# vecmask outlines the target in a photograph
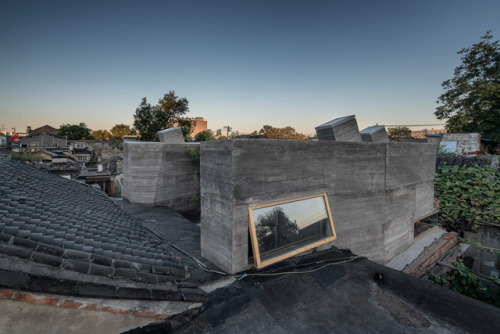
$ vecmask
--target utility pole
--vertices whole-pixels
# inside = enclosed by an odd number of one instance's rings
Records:
[[[226,138],[229,139],[229,132],[233,129],[229,126],[222,126],[224,127],[222,128],[227,130],[227,134]]]

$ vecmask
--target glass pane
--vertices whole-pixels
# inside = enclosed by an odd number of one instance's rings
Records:
[[[333,235],[330,226],[328,213],[323,195],[322,196],[273,205],[252,210],[259,252],[262,260],[279,255],[318,241]]]

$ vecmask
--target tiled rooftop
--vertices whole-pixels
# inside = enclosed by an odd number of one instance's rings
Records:
[[[204,298],[198,290],[186,282],[190,275],[186,259],[135,220],[117,204],[103,193],[89,186],[62,178],[24,164],[5,155],[0,155],[0,285],[4,287],[88,296],[169,300],[199,300]],[[184,292],[182,286],[190,286]]]

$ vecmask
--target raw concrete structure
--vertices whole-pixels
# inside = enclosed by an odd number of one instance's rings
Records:
[[[317,135],[319,140],[336,141],[342,141],[361,142],[361,138],[355,115],[351,115],[335,119],[331,121],[321,125],[315,128]]]
[[[389,142],[389,139],[384,125],[375,125],[375,126],[371,126],[366,128],[360,132],[361,138],[363,142]]]
[[[379,262],[385,263],[411,245],[413,238],[413,221],[433,211],[434,185],[434,173],[436,150],[434,145],[417,143],[359,143],[320,141],[248,140],[247,139],[203,142],[201,146],[201,255],[231,274],[249,269],[248,206],[326,192],[327,193],[337,235],[333,245],[340,248],[349,248],[355,253]]]
[[[160,142],[176,144],[181,144],[185,142],[181,127],[172,127],[174,128],[170,128],[162,130],[157,132],[159,139]]]
[[[480,149],[481,137],[479,133],[448,133],[443,135],[441,142],[442,145],[446,142],[456,142],[456,150],[454,153],[458,154],[469,155],[476,155]]]
[[[124,142],[122,192],[122,197],[134,204],[154,206],[167,206],[181,213],[187,213],[199,210],[199,204],[192,196],[199,194],[200,185],[198,173],[199,169],[199,161],[191,157],[189,151],[199,152],[199,143],[187,143],[177,144],[153,142]]]

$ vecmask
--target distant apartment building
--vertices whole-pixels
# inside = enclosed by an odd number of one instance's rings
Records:
[[[448,131],[445,129],[444,128],[440,129],[436,129],[432,128],[433,129],[428,129],[416,130],[412,131],[412,137],[415,138],[419,138],[423,139],[426,138],[426,135],[433,134],[446,134]]]
[[[202,117],[197,117],[193,120],[194,122],[194,129],[192,133],[191,132],[191,137],[194,137],[199,133],[207,130],[207,120],[206,120]]]

